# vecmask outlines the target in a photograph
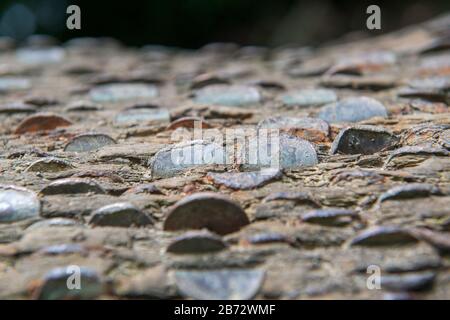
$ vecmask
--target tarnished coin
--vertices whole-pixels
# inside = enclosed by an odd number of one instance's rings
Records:
[[[361,246],[380,246],[403,245],[415,243],[418,241],[416,237],[412,235],[412,233],[405,229],[400,227],[392,226],[376,226],[363,231],[351,240],[350,244],[354,246],[356,245]]]
[[[219,236],[207,231],[203,230],[201,231],[191,231],[184,234],[174,239],[168,246],[166,250],[168,252],[176,254],[195,254],[215,252],[223,250],[227,247],[226,243]]]
[[[346,128],[341,130],[333,143],[330,152],[332,154],[340,153],[347,154],[372,154],[392,147],[399,142],[399,138],[389,131],[383,128],[374,126],[363,125]]]
[[[164,222],[164,230],[169,231],[173,231],[191,229],[207,229],[218,234],[222,235],[234,232],[238,230],[249,223],[249,219],[239,204],[235,203],[227,197],[216,193],[198,193],[186,197],[176,203],[170,210]]]
[[[312,223],[330,226],[341,226],[346,225],[359,218],[358,214],[353,210],[349,209],[333,208],[327,208],[325,209],[315,210],[307,212],[302,215],[302,221]]]
[[[35,114],[28,117],[23,120],[17,127],[15,131],[16,134],[31,133],[41,131],[48,131],[53,130],[59,127],[66,127],[71,125],[72,123],[71,121],[61,116],[55,114],[47,113],[38,113],[40,114]]]
[[[29,218],[38,217],[40,213],[41,204],[35,193],[27,189],[20,187],[9,185],[0,185],[0,223],[5,222],[12,222]]]
[[[36,172],[56,172],[61,171],[75,167],[72,164],[65,160],[53,157],[47,157],[45,158],[39,159],[30,164],[25,171]]]
[[[230,269],[232,270],[213,270],[191,271],[175,271],[175,278],[176,284],[181,294],[186,297],[201,300],[245,300],[253,298],[258,292],[264,280],[264,270]]]
[[[88,133],[86,134],[82,134],[75,137],[70,141],[67,144],[64,149],[64,151],[75,152],[85,152],[89,151],[96,150],[107,145],[116,144],[115,140],[109,136],[105,134],[93,133]]]
[[[393,200],[413,198],[425,197],[433,195],[443,195],[440,189],[434,185],[421,183],[412,183],[410,184],[402,185],[394,187],[390,189],[384,193],[379,197],[379,201],[382,202],[389,200]]]
[[[110,226],[121,227],[140,226],[144,226],[149,224],[153,224],[153,220],[146,214],[134,206],[133,204],[125,202],[121,202],[105,206],[94,211],[90,220],[89,224],[96,226]]]
[[[103,293],[104,288],[99,274],[94,270],[88,267],[68,266],[55,268],[50,271],[43,277],[41,285],[36,289],[35,298],[41,300],[83,299],[94,299]],[[76,274],[80,277],[78,282],[73,275]]]
[[[41,190],[40,193],[44,195],[69,194],[81,194],[85,193],[106,194],[105,190],[98,184],[94,181],[89,179],[77,178],[68,178],[66,179],[62,179],[52,182]]]

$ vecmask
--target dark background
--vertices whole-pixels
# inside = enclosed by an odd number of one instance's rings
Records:
[[[271,46],[289,44],[312,45],[331,40],[351,32],[353,36],[379,35],[380,31],[370,31],[366,29],[366,7],[372,3],[381,6],[382,28],[381,32],[387,32],[409,24],[420,22],[450,10],[450,0],[375,1],[337,0],[318,0],[314,1],[298,0],[132,0],[124,1],[88,0],[0,0],[0,35],[6,35],[21,40],[31,33],[51,34],[63,41],[74,37],[89,36],[110,36],[116,38],[129,45],[159,44],[192,48],[196,48],[210,42],[234,42],[244,45],[267,45]],[[81,30],[67,30],[66,25],[66,7],[72,3],[81,6]]]

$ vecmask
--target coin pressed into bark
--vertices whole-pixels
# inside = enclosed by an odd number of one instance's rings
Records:
[[[38,217],[40,213],[41,204],[35,193],[27,189],[20,187],[9,185],[0,185],[0,222],[12,222],[30,218]]]
[[[389,200],[396,200],[401,199],[416,198],[425,197],[433,195],[442,195],[441,190],[437,187],[433,185],[429,184],[417,183],[412,183],[410,184],[402,185],[391,188],[380,196],[379,201],[381,202]]]
[[[89,179],[75,178],[68,178],[54,181],[49,184],[40,191],[41,194],[46,195],[69,194],[82,194],[86,193],[105,194],[105,190],[97,183],[94,181]]]
[[[210,179],[215,183],[234,189],[239,189],[241,190],[257,188],[262,186],[270,182],[282,178],[282,172],[277,169],[268,169],[263,169],[259,171],[247,172],[229,172],[221,173],[209,172],[206,177]]]
[[[174,239],[169,245],[165,251],[176,254],[195,254],[217,252],[226,249],[227,245],[220,237],[210,232],[206,231],[190,231]]]
[[[153,45],[135,49],[110,38],[78,38],[61,45],[46,36],[33,35],[20,42],[0,36],[0,299],[58,298],[63,299],[189,299],[199,298],[314,299],[450,299],[450,267],[450,88],[450,14],[442,13],[437,19],[408,26],[405,30],[364,39],[352,36],[306,46],[248,47],[225,43],[207,45],[199,50]],[[380,266],[381,290],[366,290],[368,266]],[[101,281],[78,269],[42,278],[55,267],[71,266],[89,267]],[[183,305],[180,315],[195,310]],[[261,288],[263,270],[269,275]]]
[[[120,202],[105,206],[94,211],[90,220],[89,224],[96,226],[110,226],[119,227],[142,226],[153,224],[153,220],[146,214],[134,206],[133,204],[124,202]]]
[[[193,271],[175,271],[175,282],[180,292],[183,296],[201,300],[247,300],[252,298],[257,294],[261,287],[264,279],[264,271],[260,270],[233,269],[231,270],[215,270]]]
[[[327,105],[322,108],[318,115],[318,117],[330,123],[349,122],[357,122],[375,117],[380,117],[384,118],[387,117],[387,111],[383,104],[373,98],[365,97],[353,97],[344,99],[334,104]]]
[[[391,148],[397,143],[399,142],[399,138],[392,133],[381,127],[362,125],[342,129],[339,133],[332,145],[330,152],[332,154],[340,153],[347,154],[371,154]]]
[[[255,170],[272,168],[285,169],[298,169],[304,167],[315,166],[318,162],[318,157],[314,145],[308,141],[289,134],[282,133],[274,139],[270,136],[265,140],[260,138],[260,142],[257,146],[244,149],[245,157],[241,155],[241,159],[245,159],[245,160],[242,166],[245,170]]]
[[[169,231],[174,231],[190,229],[207,229],[218,234],[223,235],[237,231],[244,226],[250,223],[246,214],[240,206],[225,196],[213,193],[198,193],[186,197],[175,204],[170,210],[164,222],[164,230]]]
[[[175,176],[192,168],[210,165],[222,165],[226,163],[225,154],[226,151],[224,147],[214,143],[211,143],[201,140],[188,141],[190,142],[176,144],[159,150],[149,162],[153,178],[166,178]]]
[[[330,226],[341,226],[346,225],[359,218],[357,213],[354,211],[349,209],[331,208],[316,210],[310,211],[302,215],[302,221],[310,223],[325,225]]]
[[[45,157],[47,158],[40,159],[33,162],[26,170],[26,171],[35,172],[56,172],[61,171],[75,167],[71,164],[71,163],[65,160],[53,157]]]
[[[75,137],[65,146],[64,151],[75,152],[86,152],[99,149],[100,148],[109,145],[116,144],[116,141],[108,135],[95,133],[90,133],[86,134],[82,134]]]
[[[403,228],[394,226],[379,226],[377,227],[373,227],[363,231],[351,240],[350,244],[354,246],[382,246],[401,245],[410,244],[418,242],[417,238],[413,236],[411,232]]]
[[[41,300],[51,300],[74,299],[94,299],[103,293],[103,284],[99,275],[96,271],[87,267],[68,266],[51,269],[43,278],[40,285],[35,292],[35,298]],[[81,276],[79,280],[81,285],[79,287],[75,287],[76,283],[69,278],[75,273]],[[71,283],[74,287],[72,288],[67,284]]]
[[[255,88],[250,86],[246,86],[230,85],[232,86],[224,85],[211,85],[198,90],[194,93],[194,101],[198,103],[207,104],[214,104],[226,106],[245,106],[258,104],[262,98],[260,92]]]
[[[59,127],[66,127],[72,125],[71,121],[63,117],[54,114],[48,113],[42,113],[33,115],[32,115],[24,119],[17,127],[15,131],[16,134],[31,133],[41,131],[48,131],[53,130]]]

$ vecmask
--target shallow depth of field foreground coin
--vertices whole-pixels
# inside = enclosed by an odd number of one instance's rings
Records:
[[[173,231],[191,229],[201,229],[205,228],[222,235],[237,231],[238,230],[249,223],[249,219],[241,207],[236,203],[227,197],[216,193],[198,193],[186,197],[175,204],[170,210],[164,223],[164,230]]]

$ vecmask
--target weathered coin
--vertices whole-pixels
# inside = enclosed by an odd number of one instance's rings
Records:
[[[186,197],[176,203],[170,210],[164,222],[164,230],[173,231],[191,229],[207,229],[221,235],[231,233],[236,231],[249,223],[249,219],[239,204],[222,195],[214,193],[198,193]]]
[[[146,214],[130,203],[123,202],[119,202],[99,208],[93,212],[89,224],[96,226],[110,226],[119,227],[142,226],[153,224],[153,220]]]
[[[71,121],[61,116],[55,114],[49,113],[39,113],[30,116],[21,121],[17,127],[15,131],[16,134],[31,133],[41,131],[48,131],[53,130],[60,127],[66,127],[71,125],[72,123]]]
[[[353,210],[349,209],[335,208],[327,208],[325,209],[315,210],[307,212],[302,215],[302,221],[312,223],[330,226],[341,226],[346,225],[359,218],[358,214]]]
[[[68,178],[64,179],[60,179],[50,183],[39,192],[44,195],[69,194],[81,194],[85,193],[106,194],[105,190],[97,183],[93,180],[80,178]]]
[[[416,237],[412,235],[412,233],[405,229],[400,227],[392,226],[378,226],[367,229],[363,231],[351,240],[350,244],[356,246],[354,245],[363,246],[381,246],[402,245],[415,243],[418,241]]]
[[[382,202],[389,200],[393,200],[413,198],[425,197],[433,195],[442,195],[441,190],[436,186],[430,184],[418,183],[410,183],[412,184],[407,184],[394,187],[390,189],[384,193],[379,197],[379,201]]]
[[[71,164],[71,163],[65,160],[53,157],[44,157],[46,158],[39,159],[30,164],[25,171],[36,172],[56,172],[61,171],[75,167]]]
[[[207,231],[204,230],[200,231],[190,231],[174,239],[168,246],[166,250],[168,252],[176,254],[195,254],[217,252],[223,250],[227,247],[226,243],[219,236]]]
[[[374,126],[360,125],[342,129],[339,133],[332,145],[330,152],[332,154],[340,153],[347,154],[371,154],[391,148],[399,142],[399,138],[389,131],[383,128]]]

